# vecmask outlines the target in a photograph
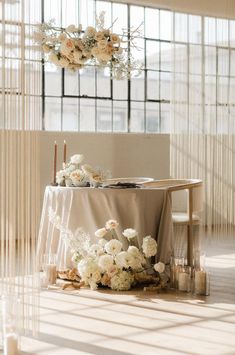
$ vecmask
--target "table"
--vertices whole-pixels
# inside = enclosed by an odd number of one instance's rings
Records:
[[[96,243],[97,239],[94,234],[96,230],[105,226],[105,222],[112,218],[119,222],[119,226],[117,232],[126,249],[127,243],[125,238],[120,233],[127,228],[135,228],[138,232],[138,242],[140,246],[144,237],[150,235],[158,241],[158,247],[157,260],[165,263],[169,263],[173,248],[173,228],[171,212],[171,202],[167,189],[143,188],[114,189],[110,188],[85,188],[59,187],[47,186],[45,190],[38,242],[38,256],[49,253],[56,253],[58,256],[58,268],[71,267],[71,255],[62,238],[60,231],[51,223],[48,212],[52,210],[59,216],[63,225],[73,231],[80,227],[90,234],[92,242]]]

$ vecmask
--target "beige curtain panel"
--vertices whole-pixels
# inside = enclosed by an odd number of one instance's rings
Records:
[[[39,170],[38,131],[41,126],[41,60],[40,53],[34,45],[32,38],[36,23],[41,21],[40,7],[40,0],[28,1],[24,0],[12,1],[2,0],[0,4],[1,55],[0,59],[1,75],[0,104],[1,108],[0,125],[0,253],[0,290],[1,294],[14,296],[20,299],[22,307],[22,322],[21,327],[26,330],[36,331],[37,327],[38,281],[36,269],[35,247],[38,228],[39,212]]]

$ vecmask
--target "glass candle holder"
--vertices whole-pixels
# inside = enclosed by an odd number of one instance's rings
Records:
[[[178,287],[178,283],[179,273],[182,269],[184,266],[184,258],[180,256],[176,256],[178,257],[172,257],[171,262],[171,287],[177,289]]]
[[[201,270],[195,270],[194,283],[194,293],[197,295],[201,295],[208,296],[210,293],[210,276],[209,272],[208,272],[203,269],[199,269]]]
[[[2,331],[3,353],[5,355],[16,355],[20,354],[20,331],[19,333],[20,326],[21,304],[19,299],[15,297],[9,296],[2,296]]]
[[[178,278],[178,287],[179,291],[190,292],[191,290],[191,267],[187,266],[185,266],[179,271]]]
[[[43,287],[46,287],[46,285],[55,285],[57,280],[57,255],[55,254],[46,254],[44,255],[43,256],[43,272],[42,281]]]

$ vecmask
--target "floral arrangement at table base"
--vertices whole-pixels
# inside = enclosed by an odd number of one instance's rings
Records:
[[[80,285],[89,286],[93,291],[100,287],[107,287],[116,291],[125,291],[129,290],[133,287],[149,287],[155,290],[167,287],[169,279],[165,272],[165,264],[161,262],[156,263],[152,263],[151,259],[157,255],[157,242],[150,236],[146,236],[143,240],[142,247],[137,247],[137,233],[134,229],[130,228],[123,231],[122,235],[128,242],[128,249],[124,250],[123,245],[118,236],[116,230],[118,223],[114,220],[109,220],[104,227],[96,231],[97,243],[91,244],[89,235],[85,233],[83,229],[79,228],[73,233],[61,225],[60,218],[52,211],[50,211],[50,221],[61,231],[67,245],[71,249],[72,255],[72,259],[77,268]]]
[[[108,28],[104,28],[104,18],[105,12],[101,12],[97,18],[95,27],[89,26],[83,30],[82,25],[76,26],[72,24],[65,28],[56,27],[52,19],[50,22],[39,25],[37,30],[34,35],[35,39],[41,46],[42,50],[45,54],[46,59],[58,67],[73,70],[79,70],[87,66],[106,67],[110,68],[112,76],[117,79],[129,78],[132,74],[136,76],[140,74],[142,67],[138,62],[134,60],[129,51],[127,44],[129,41],[131,47],[136,47],[134,41],[139,36],[139,28],[130,30],[124,30],[121,36],[111,31],[112,25]]]
[[[56,173],[56,181],[59,186],[77,187],[86,186],[91,186],[96,187],[100,185],[102,181],[110,177],[110,172],[106,172],[99,168],[94,168],[90,165],[87,164],[81,165],[85,157],[81,154],[76,154],[71,157],[69,162],[67,164],[63,164],[63,169],[62,169]]]

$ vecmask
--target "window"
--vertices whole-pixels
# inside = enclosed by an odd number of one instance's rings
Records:
[[[171,12],[167,11],[138,6],[92,0],[44,0],[43,15],[45,21],[55,17],[57,25],[64,27],[72,23],[81,23],[83,27],[95,24],[95,13],[99,14],[101,11],[105,11],[105,19],[107,28],[117,19],[113,26],[113,31],[122,34],[122,28],[136,28],[140,26],[141,36],[136,39],[137,48],[131,48],[132,55],[143,64],[143,70],[140,76],[127,80],[118,81],[110,79],[109,69],[87,68],[74,73],[64,70],[57,69],[49,63],[45,63],[43,75],[43,93],[44,129],[49,130],[110,132],[147,132],[152,133],[169,132],[170,116],[169,104],[170,97],[171,43]]]

